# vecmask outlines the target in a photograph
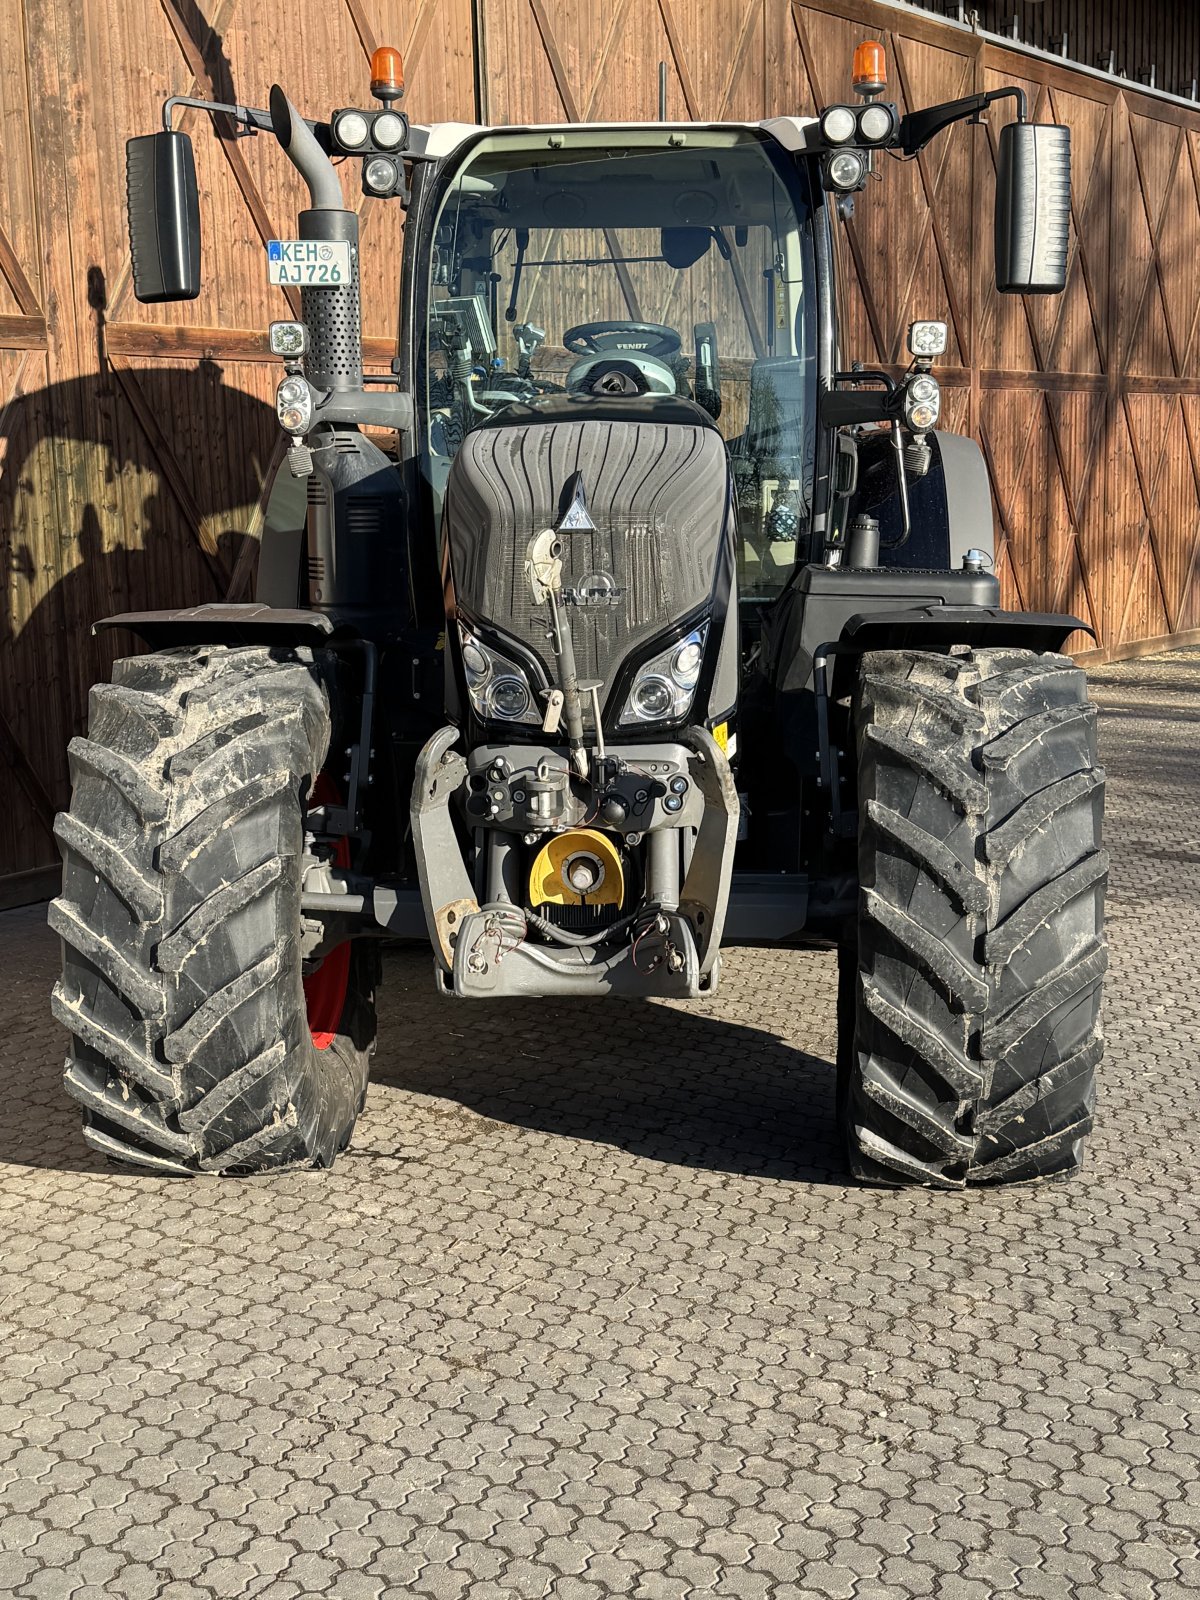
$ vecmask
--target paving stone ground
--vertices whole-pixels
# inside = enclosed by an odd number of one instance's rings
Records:
[[[1200,1590],[1200,1364],[1197,1089],[1200,1024],[1200,652],[1110,667],[1094,675],[1109,788],[1112,963],[1100,1115],[1084,1173],[1071,1183],[971,1194],[858,1190],[842,1177],[833,1139],[833,960],[825,954],[733,951],[720,997],[690,1010],[663,1004],[451,1006],[433,996],[427,953],[389,955],[374,1084],[352,1148],[331,1173],[184,1182],[117,1173],[86,1151],[58,1082],[63,1042],[46,1009],[58,955],[40,907],[0,917],[0,961],[7,1022],[0,1045],[0,1594],[51,1600],[419,1596],[792,1600],[993,1600],[1159,1600]]]

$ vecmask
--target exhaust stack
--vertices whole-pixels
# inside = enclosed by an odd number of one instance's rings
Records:
[[[305,375],[313,388],[343,393],[361,389],[363,372],[357,214],[345,208],[341,184],[335,169],[313,133],[278,84],[272,87],[269,100],[272,128],[282,148],[307,183],[312,207],[298,214],[300,239],[351,244],[352,282],[335,287],[301,288],[302,315],[310,334],[310,347],[305,360]]]

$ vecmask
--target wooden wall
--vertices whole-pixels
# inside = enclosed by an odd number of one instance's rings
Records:
[[[49,822],[66,797],[65,744],[85,721],[87,685],[106,670],[110,644],[88,637],[91,619],[116,610],[246,594],[253,573],[263,480],[277,443],[262,330],[288,303],[264,284],[262,239],[287,228],[300,200],[289,168],[265,137],[213,139],[192,113],[206,233],[206,292],[188,307],[140,308],[132,298],[122,204],[124,138],[151,129],[165,94],[207,93],[260,105],[277,75],[303,108],[322,109],[363,98],[370,46],[387,40],[405,50],[414,119],[474,119],[477,88],[493,122],[656,116],[658,61],[668,62],[670,116],[750,119],[845,98],[853,44],[874,34],[887,44],[895,99],[913,106],[1013,80],[1024,84],[1039,115],[1071,123],[1076,157],[1069,289],[1061,299],[1007,300],[991,290],[990,217],[996,129],[955,129],[912,164],[886,160],[846,234],[850,319],[844,351],[870,363],[900,361],[905,324],[915,315],[944,315],[953,329],[945,367],[948,425],[974,431],[994,472],[999,568],[1008,601],[1031,608],[1072,608],[1095,626],[1104,654],[1126,653],[1148,640],[1200,635],[1200,113],[999,46],[912,9],[844,0],[378,0],[0,0],[0,532],[6,587],[0,623],[0,904],[44,893],[55,857]],[[395,328],[396,209],[371,202],[364,212],[366,327],[373,359],[386,360]]]
[[[7,0],[0,0],[0,520],[5,586],[0,625],[0,906],[44,894],[56,853],[49,826],[67,797],[65,746],[85,722],[88,685],[107,670],[119,640],[89,638],[91,620],[119,610],[245,596],[254,568],[264,478],[281,436],[271,404],[278,364],[263,356],[266,323],[288,313],[286,297],[265,284],[263,239],[293,230],[302,187],[270,136],[212,138],[208,117],[192,111],[176,124],[192,131],[202,198],[206,288],[194,303],[158,308],[140,307],[133,298],[123,204],[124,139],[159,126],[160,102],[172,92],[263,106],[276,76],[303,109],[368,102],[368,55],[377,42],[397,43],[407,63],[407,110],[418,120],[472,117],[474,104],[470,0]],[[400,218],[395,207],[368,200],[363,209],[365,326],[374,360],[386,363],[394,346]]]

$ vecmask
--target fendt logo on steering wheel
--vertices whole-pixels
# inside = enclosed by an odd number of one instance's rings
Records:
[[[563,590],[563,601],[577,606],[598,607],[618,605],[625,591],[615,581],[611,574],[600,572],[587,575],[573,588]]]

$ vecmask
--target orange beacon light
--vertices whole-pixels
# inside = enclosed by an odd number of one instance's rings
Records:
[[[864,40],[857,45],[853,56],[852,81],[854,90],[861,98],[870,99],[881,94],[887,88],[887,75],[885,54],[882,44],[875,40]]]
[[[402,97],[404,93],[403,62],[400,51],[393,47],[384,45],[376,48],[371,54],[371,94],[384,103],[390,103]]]

